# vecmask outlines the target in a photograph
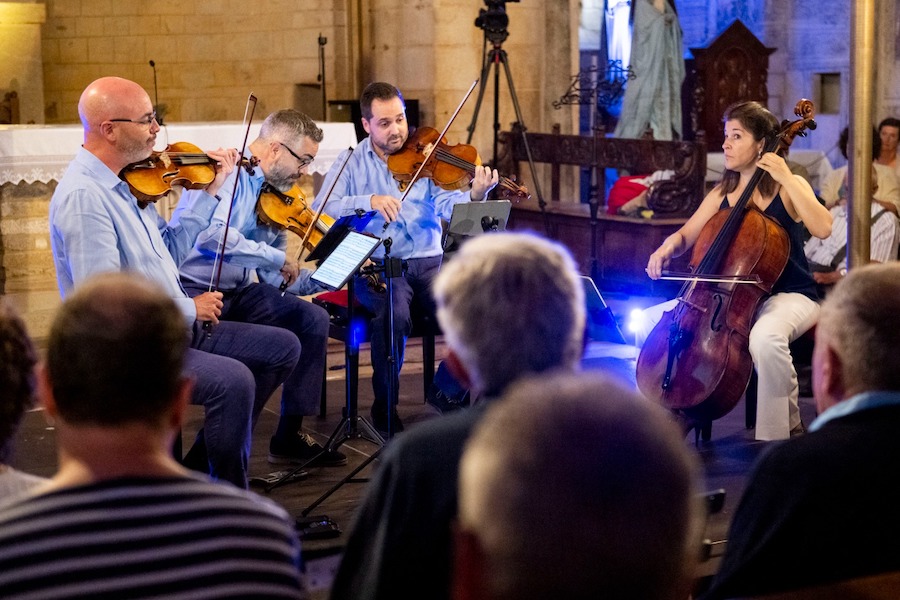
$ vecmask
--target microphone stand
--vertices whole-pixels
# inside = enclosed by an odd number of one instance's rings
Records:
[[[318,38],[319,50],[319,74],[318,79],[321,85],[322,105],[322,120],[327,122],[328,118],[327,112],[325,62],[325,46],[327,42],[327,38],[320,33]]]
[[[160,107],[158,99],[157,73],[156,68],[155,61],[151,59],[149,63],[153,71],[154,89],[154,99],[155,103],[154,110],[156,113],[156,118],[158,125],[162,126],[164,125],[163,121],[164,117],[160,112]]]

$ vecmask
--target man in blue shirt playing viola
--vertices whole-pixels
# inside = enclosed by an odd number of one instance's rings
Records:
[[[218,321],[223,304],[221,291],[210,291],[190,299],[180,284],[177,266],[191,249],[198,234],[207,227],[217,204],[216,194],[236,164],[237,151],[221,149],[207,153],[218,162],[216,178],[188,210],[182,210],[167,223],[158,213],[154,204],[139,200],[118,175],[126,166],[150,157],[160,128],[148,94],[135,82],[116,77],[105,77],[92,82],[82,94],[78,109],[84,129],[84,143],[59,183],[50,203],[50,237],[60,293],[65,296],[96,272],[134,271],[161,285],[181,309],[192,345],[186,357],[186,371],[196,380],[192,403],[204,405],[206,420],[189,455],[208,467],[213,477],[247,488],[252,406],[264,403],[295,368],[300,354],[300,344],[293,333],[277,327]]]
[[[390,257],[403,259],[407,264],[407,271],[392,282],[395,347],[398,351],[396,371],[402,366],[405,342],[412,328],[411,307],[415,302],[423,314],[434,315],[434,302],[429,288],[439,269],[442,257],[441,236],[441,219],[450,219],[453,206],[463,202],[483,200],[499,179],[497,171],[483,166],[476,167],[470,191],[460,190],[446,191],[429,179],[417,180],[401,205],[402,192],[387,166],[387,157],[402,149],[409,135],[403,96],[395,86],[380,81],[368,85],[361,94],[360,103],[363,127],[369,135],[357,146],[328,199],[324,212],[335,218],[351,214],[358,209],[379,213],[367,224],[366,231],[380,237],[391,239]],[[358,301],[375,315],[371,328],[374,400],[371,413],[375,427],[384,433],[388,431],[389,402],[388,397],[390,377],[395,376],[393,389],[397,391],[399,383],[387,360],[388,342],[384,333],[387,315],[386,296],[380,286],[369,286],[366,279],[359,279],[355,288]],[[318,209],[337,175],[345,156],[341,155],[327,176],[312,208]],[[403,427],[395,408],[391,407],[390,421],[392,432],[402,431]],[[380,246],[372,257],[376,264],[383,262],[384,250]]]
[[[281,327],[294,333],[300,341],[302,358],[283,385],[280,419],[269,445],[269,462],[275,464],[304,464],[310,461],[312,466],[339,466],[347,463],[347,456],[335,450],[326,451],[307,434],[300,433],[304,416],[316,414],[319,409],[326,358],[329,323],[328,313],[322,308],[296,296],[321,291],[309,278],[311,271],[300,269],[297,259],[287,254],[287,231],[271,223],[273,217],[259,213],[257,208],[261,192],[276,196],[290,192],[297,195],[295,185],[313,161],[324,133],[309,116],[291,109],[271,113],[262,124],[258,138],[248,145],[251,167],[236,169],[218,192],[223,200],[215,210],[209,227],[200,234],[180,269],[182,282],[189,296],[202,296],[214,276],[219,276],[217,288],[224,293],[221,319]],[[178,207],[189,208],[206,194],[201,190],[189,190],[182,197]],[[264,406],[254,407],[254,422]],[[227,243],[223,251],[219,251],[224,236]],[[302,201],[299,196],[291,201],[293,206]],[[279,288],[283,282],[287,286],[283,295]]]

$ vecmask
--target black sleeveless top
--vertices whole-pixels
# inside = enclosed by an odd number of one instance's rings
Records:
[[[811,274],[808,262],[804,253],[803,225],[792,218],[785,208],[778,193],[763,213],[778,222],[788,235],[790,243],[790,251],[787,263],[783,272],[773,287],[772,294],[787,292],[800,293],[815,301],[819,300],[816,284]],[[720,209],[730,208],[726,195],[720,205]]]

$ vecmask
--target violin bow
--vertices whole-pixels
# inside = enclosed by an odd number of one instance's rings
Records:
[[[354,151],[354,147],[349,147],[348,152],[335,177],[325,195],[322,203],[315,213],[310,225],[301,241],[300,248],[297,258],[297,262],[301,261],[305,248],[314,228],[318,222],[331,195],[342,173]],[[282,296],[284,296],[286,290],[289,286],[288,281],[284,280],[279,287]]]
[[[211,277],[208,292],[217,291],[219,286],[230,222],[240,176],[239,170],[244,158],[250,127],[257,103],[257,97],[251,92],[246,103],[244,117],[245,133],[238,160],[236,164],[234,184],[221,242],[217,250],[214,261],[214,273]],[[211,321],[206,321],[203,326],[209,336],[211,328]]]
[[[480,79],[476,79],[470,87],[445,126],[437,138],[436,144],[440,144],[447,132],[476,87]],[[430,156],[430,153],[428,154],[414,174],[408,184],[400,201],[402,203],[410,192],[413,186],[419,178]],[[383,228],[383,232],[391,224],[386,222]]]
[[[757,285],[761,283],[761,279],[758,275],[754,274],[748,277],[706,274],[708,275],[703,275],[687,272],[669,271],[663,271],[659,279],[664,280],[713,283],[753,284]]]

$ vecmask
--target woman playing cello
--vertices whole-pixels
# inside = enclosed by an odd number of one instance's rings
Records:
[[[771,294],[759,303],[749,334],[749,352],[758,375],[758,404],[756,440],[787,439],[790,434],[803,431],[798,404],[798,378],[793,366],[788,344],[816,324],[819,310],[817,290],[803,251],[802,232],[804,224],[813,236],[824,238],[830,234],[832,219],[827,209],[819,203],[808,182],[792,174],[783,158],[773,152],[764,152],[767,140],[779,129],[777,118],[759,103],[753,101],[737,103],[727,108],[724,115],[725,137],[723,144],[726,170],[721,182],[706,196],[697,210],[679,230],[667,238],[648,260],[647,273],[653,279],[659,279],[671,259],[692,248],[709,220],[722,209],[733,207],[747,188],[757,168],[765,172],[750,197],[750,202],[784,229],[790,242],[790,249],[785,268],[774,284]],[[642,344],[663,313],[674,309],[678,301],[674,300],[647,309],[644,315],[643,330],[638,332],[638,345]]]

